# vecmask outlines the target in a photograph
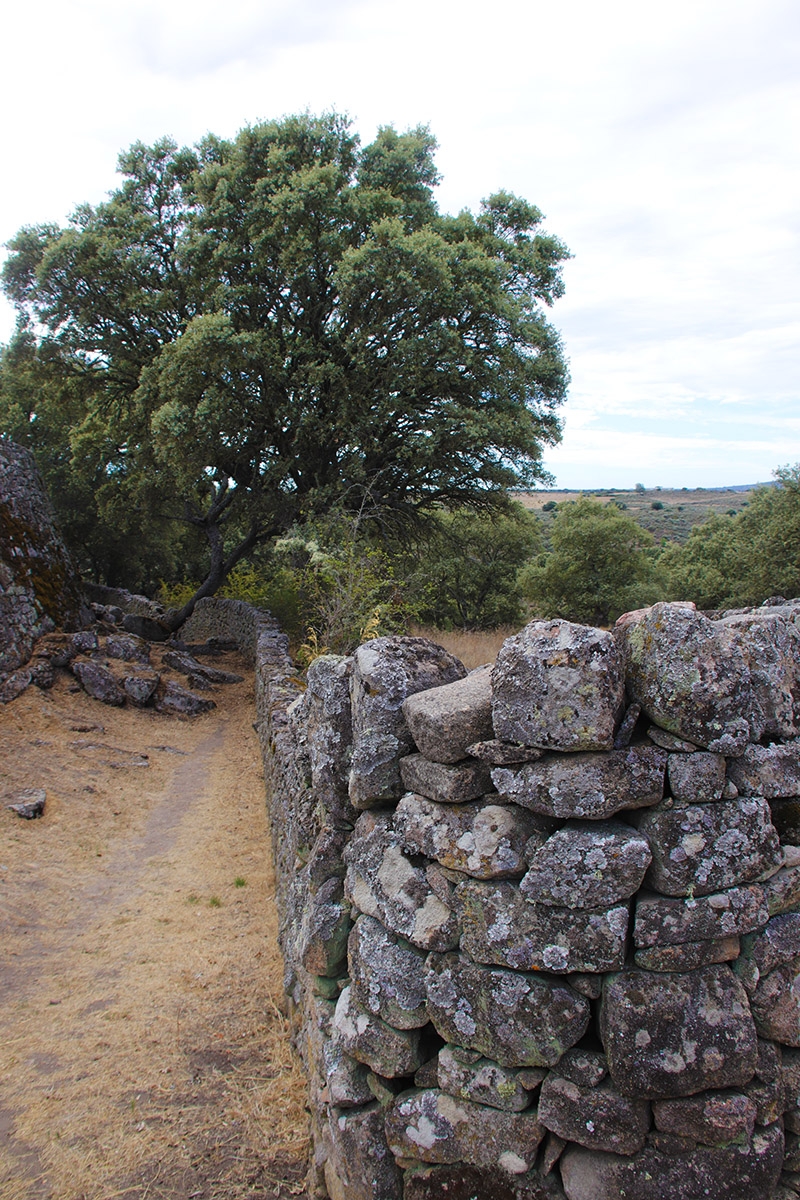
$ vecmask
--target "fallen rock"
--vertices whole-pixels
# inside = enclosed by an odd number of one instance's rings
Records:
[[[532,1168],[544,1131],[535,1114],[506,1112],[458,1099],[438,1089],[402,1092],[386,1116],[386,1132],[388,1144],[396,1156],[437,1163],[464,1162],[471,1165],[492,1167],[511,1175],[522,1174]]]
[[[0,676],[0,704],[6,704],[11,702],[24,692],[32,682],[30,670],[24,669],[12,672],[4,676]]]
[[[588,1001],[563,982],[540,975],[479,966],[462,954],[433,954],[429,955],[426,966],[426,986],[430,1019],[439,1034],[447,1041],[475,1050],[505,1067],[553,1066],[566,1050],[579,1041],[588,1027],[590,1012]]]
[[[29,820],[41,817],[44,812],[46,801],[46,790],[31,788],[22,791],[16,794],[11,802],[5,806],[21,818]]]
[[[204,699],[185,689],[173,681],[168,681],[165,686],[163,694],[156,700],[155,707],[157,711],[171,715],[195,716],[210,711],[217,707],[212,699]]]
[[[163,664],[187,676],[203,679],[209,684],[229,684],[242,682],[244,677],[238,674],[221,670],[200,662],[192,656],[184,652],[176,650],[172,650],[164,653],[162,660]]]
[[[603,909],[574,909],[534,904],[524,898],[515,883],[488,883],[471,880],[455,887],[454,900],[462,928],[461,947],[476,962],[509,966],[519,970],[542,970],[554,973],[616,971],[624,965],[629,916],[627,905],[618,905]]]
[[[402,704],[409,696],[466,677],[466,671],[462,664],[441,647],[424,638],[402,637],[385,637],[370,640],[356,649],[351,684],[353,743],[349,784],[350,801],[359,810],[398,798],[404,790],[400,776],[398,760],[413,750],[413,741],[402,711]]]
[[[110,657],[128,662],[136,662],[147,665],[150,661],[150,649],[148,643],[142,639],[130,635],[116,634],[109,634],[105,641],[105,653]]]
[[[538,1109],[540,1123],[567,1142],[574,1142],[587,1147],[630,1156],[643,1148],[650,1125],[650,1106],[646,1101],[623,1096],[607,1081],[598,1086],[581,1086],[559,1075],[557,1068],[548,1075],[541,1087]]]
[[[420,754],[413,754],[400,759],[400,775],[405,789],[441,803],[464,803],[494,790],[488,766],[478,760],[463,760],[454,764],[443,764],[431,762]]]
[[[499,767],[492,769],[491,776],[498,793],[509,801],[542,814],[563,819],[578,818],[600,820],[623,810],[655,805],[662,799],[667,756],[665,752],[653,746],[632,746],[627,749],[601,754],[548,755],[539,762],[527,764],[519,768]]]
[[[493,738],[492,713],[491,665],[473,671],[462,679],[417,693],[403,701],[402,711],[417,748],[427,759],[442,763],[456,763],[467,756],[469,744]]]
[[[637,820],[639,831],[648,839],[653,857],[645,879],[649,887],[668,896],[697,896],[709,894],[755,881],[771,868],[779,866],[782,857],[777,833],[771,823],[770,809],[766,801],[758,796],[709,804],[687,804],[669,801],[641,815]]]
[[[408,794],[401,799],[395,814],[394,826],[405,849],[433,859],[446,867],[480,879],[499,878],[519,878],[526,870],[525,849],[530,839],[539,833],[536,817],[524,809],[481,802],[455,805],[442,805],[415,794]]]
[[[122,680],[122,688],[129,700],[138,707],[145,707],[155,695],[162,677],[155,671],[140,671],[135,674],[126,676]]]
[[[668,1098],[685,1096],[712,1088],[737,1087],[748,1083],[755,1073],[757,1052],[756,1030],[744,988],[726,966],[720,964],[685,973],[649,973],[636,968],[605,979],[599,1027],[614,1083],[622,1094],[644,1098]]]
[[[624,665],[629,697],[639,703],[651,721],[678,737],[727,756],[741,753],[752,736],[758,738],[762,730],[755,713],[750,672],[732,629],[711,621],[684,604],[659,603],[636,614],[627,614],[619,620],[615,631]]]
[[[588,826],[571,822],[555,833],[534,851],[529,860],[529,870],[520,883],[520,891],[529,900],[540,905],[587,909],[609,908],[638,891],[652,857],[647,840],[629,826],[612,822],[601,822]]]
[[[571,751],[609,750],[613,747],[614,731],[624,709],[624,675],[613,636],[603,631],[558,620],[532,622],[502,645],[492,675],[492,709],[495,734],[501,740],[546,748]]]
[[[122,706],[125,702],[125,693],[112,673],[106,668],[94,662],[83,660],[72,661],[71,670],[89,696],[111,706]]]

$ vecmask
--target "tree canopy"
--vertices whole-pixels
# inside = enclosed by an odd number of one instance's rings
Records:
[[[425,127],[400,134],[388,126],[364,147],[342,115],[295,116],[246,128],[230,141],[210,135],[194,148],[136,144],[119,159],[123,182],[103,205],[78,207],[65,229],[51,225],[23,228],[11,243],[2,283],[20,313],[19,331],[0,364],[0,429],[51,455],[66,492],[92,494],[96,524],[116,553],[96,552],[95,573],[119,583],[118,551],[141,526],[160,529],[161,557],[183,537],[178,520],[206,537],[212,560],[200,594],[209,594],[255,545],[330,507],[352,507],[396,528],[443,507],[501,511],[510,487],[527,487],[544,478],[542,450],[561,436],[557,410],[565,395],[568,374],[559,338],[544,312],[563,291],[561,267],[569,252],[560,240],[543,232],[538,208],[504,191],[488,198],[477,213],[441,214],[435,202],[434,139]],[[94,534],[85,530],[87,558]]]

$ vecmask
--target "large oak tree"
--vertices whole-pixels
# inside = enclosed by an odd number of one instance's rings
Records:
[[[561,241],[542,232],[540,210],[507,192],[493,195],[475,213],[441,214],[435,202],[434,141],[425,127],[402,134],[385,127],[364,147],[343,116],[297,116],[245,128],[232,141],[210,136],[192,150],[168,142],[134,146],[119,159],[124,183],[102,205],[80,207],[65,228],[47,225],[22,229],[12,241],[3,277],[5,290],[20,312],[20,331],[2,359],[0,416],[8,432],[52,446],[55,427],[75,476],[91,481],[98,514],[129,541],[159,518],[182,521],[204,533],[211,560],[199,596],[213,593],[234,565],[256,545],[336,503],[400,526],[443,507],[502,508],[509,488],[530,486],[542,478],[541,449],[559,439],[558,407],[565,395],[567,372],[558,335],[543,313],[562,292],[561,265],[569,254]]]

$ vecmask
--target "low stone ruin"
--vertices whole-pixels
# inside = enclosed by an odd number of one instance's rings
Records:
[[[469,673],[441,648],[421,638],[380,638],[362,645],[351,658],[326,656],[311,664],[305,686],[273,639],[259,659],[259,720],[276,859],[285,981],[310,1082],[316,1193],[337,1200],[620,1200],[751,1200],[800,1194],[800,601],[710,619],[687,605],[663,604],[622,618],[613,634],[557,621],[535,622],[505,643],[494,668]]]

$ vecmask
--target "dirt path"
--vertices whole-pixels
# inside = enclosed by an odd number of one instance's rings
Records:
[[[303,1195],[306,1154],[305,1091],[279,1007],[282,992],[258,746],[253,729],[252,673],[245,683],[216,690],[217,711],[188,722],[137,709],[110,709],[71,691],[65,674],[49,694],[33,688],[0,711],[1,793],[45,786],[48,798],[44,818],[28,822],[0,809],[0,1197],[4,1200],[232,1200]],[[232,655],[222,665],[243,671]]]

